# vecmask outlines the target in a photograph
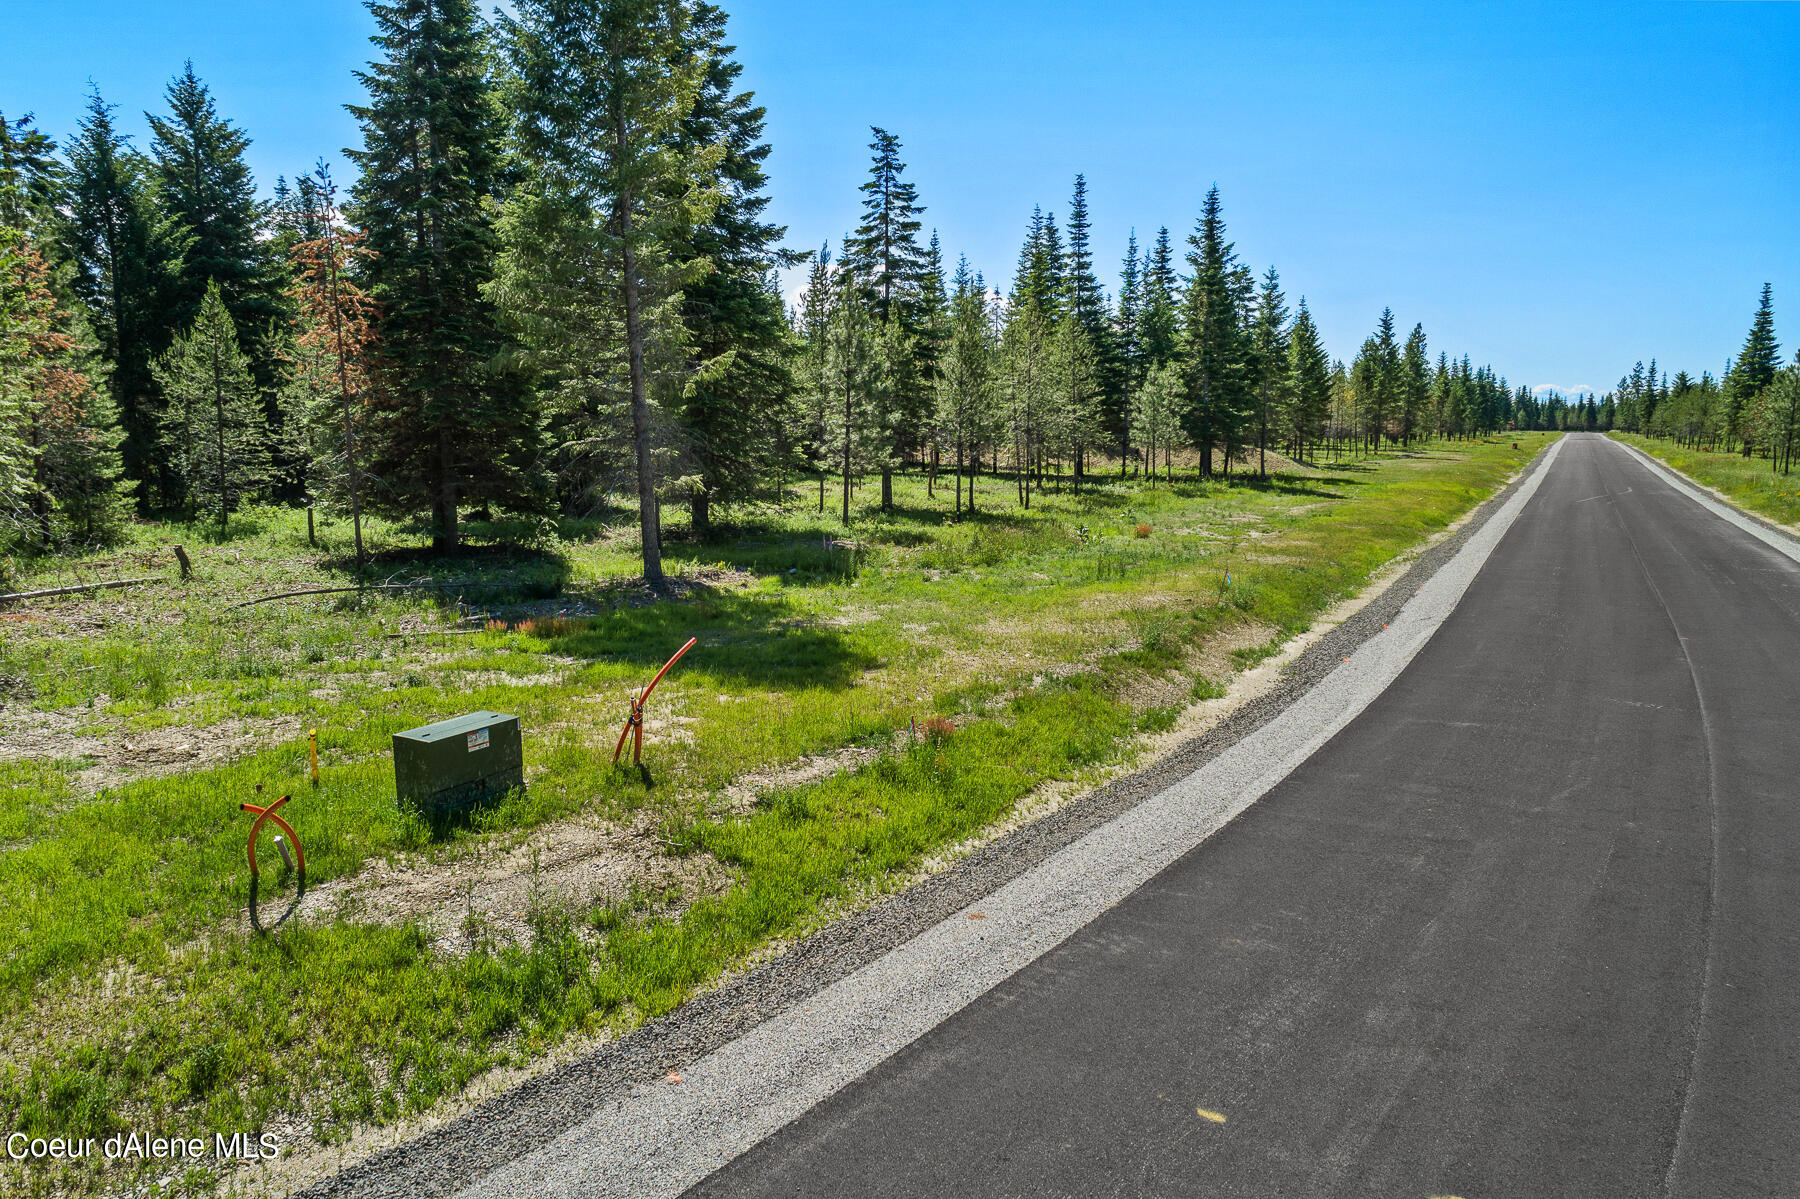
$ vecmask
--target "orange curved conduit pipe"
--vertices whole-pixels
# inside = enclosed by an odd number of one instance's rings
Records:
[[[304,878],[305,860],[303,845],[291,826],[275,811],[290,800],[291,796],[284,795],[265,807],[259,807],[246,802],[239,805],[241,810],[254,814],[257,818],[251,827],[247,841],[247,855],[251,874],[254,879],[258,874],[258,867],[255,855],[256,840],[265,821],[272,821],[284,831],[294,850],[296,861],[296,873]]]
[[[674,654],[632,703],[631,711],[621,731],[615,750],[613,762],[618,763],[627,739],[634,738],[634,750],[633,765],[640,764],[643,739],[643,727],[642,722],[644,706],[655,687],[682,656],[697,643],[697,637],[690,637],[686,643]]]

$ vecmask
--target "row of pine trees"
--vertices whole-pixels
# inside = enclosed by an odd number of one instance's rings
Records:
[[[1672,378],[1652,359],[1647,369],[1640,360],[1605,398],[1597,427],[1619,429],[1670,439],[1683,445],[1765,457],[1784,475],[1792,472],[1796,451],[1800,451],[1800,352],[1787,365],[1782,362],[1774,321],[1772,287],[1765,284],[1742,349],[1728,361],[1718,379],[1706,371],[1697,379],[1682,369]]]
[[[766,220],[764,112],[741,86],[723,10],[703,0],[524,0],[487,22],[471,0],[371,0],[377,55],[364,73],[354,180],[343,193],[323,162],[260,199],[244,157],[249,141],[189,65],[169,86],[146,149],[134,146],[97,90],[77,134],[60,149],[27,118],[0,121],[0,545],[35,553],[104,542],[135,514],[228,521],[249,501],[325,505],[350,521],[360,566],[366,514],[422,521],[440,552],[456,552],[467,515],[596,513],[626,500],[637,516],[646,576],[661,580],[662,502],[685,505],[693,534],[706,536],[719,509],[789,500],[801,486],[848,523],[856,489],[871,480],[890,509],[896,472],[915,469],[973,509],[982,477],[1028,506],[1036,492],[1119,473],[1155,482],[1182,468],[1205,476],[1267,470],[1272,452],[1299,459],[1485,432],[1541,416],[1492,369],[1428,352],[1422,327],[1405,334],[1388,311],[1348,366],[1329,355],[1303,298],[1291,310],[1274,267],[1256,277],[1230,243],[1216,187],[1181,252],[1165,226],[1144,252],[1133,236],[1111,295],[1093,260],[1085,180],[1077,176],[1065,223],[1034,213],[1006,296],[962,260],[949,271],[892,134],[877,128],[856,231],[810,256],[783,248],[786,230]],[[778,272],[812,261],[795,309],[784,311]]]

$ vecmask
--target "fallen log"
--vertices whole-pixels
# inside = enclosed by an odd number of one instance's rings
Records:
[[[18,600],[41,598],[99,590],[121,588],[136,585],[143,585],[163,583],[169,581],[159,576],[137,578],[107,581],[0,595],[0,603]]]

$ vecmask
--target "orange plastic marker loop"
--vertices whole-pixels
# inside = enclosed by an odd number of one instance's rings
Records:
[[[255,853],[256,841],[264,821],[272,821],[285,832],[294,850],[296,861],[296,872],[303,875],[305,867],[304,847],[293,828],[275,810],[290,801],[291,796],[283,795],[264,809],[245,803],[239,805],[242,810],[256,814],[257,818],[251,827],[247,841],[247,856],[252,877],[256,877],[259,873]]]

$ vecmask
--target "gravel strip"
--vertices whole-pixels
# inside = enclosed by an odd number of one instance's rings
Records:
[[[1610,443],[1628,451],[1647,469],[1674,488],[1714,514],[1792,560],[1800,561],[1800,540],[1780,525],[1732,505],[1721,492],[1701,484],[1636,447],[1609,439]]]
[[[1256,798],[1380,692],[1448,613],[1487,555],[1481,546],[1426,596],[1420,592],[1525,487],[1534,488],[1558,442],[1516,481],[1482,504],[1455,534],[1426,549],[1404,574],[1291,663],[1274,686],[1162,760],[991,842],[907,890],[825,928],[785,953],[589,1055],[523,1084],[433,1131],[346,1168],[303,1192],[307,1196],[445,1196],[568,1135],[567,1147],[606,1133],[589,1122],[625,1116],[624,1128],[640,1126],[645,1096],[671,1095],[655,1123],[712,1139],[699,1150],[667,1140],[631,1145],[612,1130],[608,1157],[636,1178],[609,1180],[629,1194],[672,1194],[744,1147],[738,1140],[791,1118],[793,1105],[813,1103],[894,1049],[886,1041],[912,1037],[964,1003],[1073,931],[1122,884],[1127,891]],[[1008,898],[997,894],[1152,798],[1162,801],[1124,837],[1095,838],[1092,849],[1051,865],[1061,887],[1087,873],[1086,899],[1072,897],[1035,936],[1005,945],[992,940],[987,922],[946,922],[976,901],[1003,913],[990,932],[1047,918],[1023,884]],[[1208,772],[1232,777],[1230,786],[1209,785],[1205,812],[1185,782],[1317,689],[1312,706],[1334,714],[1295,737],[1274,736],[1277,752],[1239,753]],[[537,1194],[553,1188],[594,1194],[597,1179],[554,1173],[571,1158],[558,1145],[540,1163],[499,1171],[493,1191]],[[918,979],[921,962],[950,963],[963,985],[934,997],[914,982],[905,1012],[866,1006],[871,994]],[[739,1118],[731,1136],[683,1107],[747,1084],[786,1098],[773,1108],[764,1101],[728,1104]],[[781,1047],[809,1032],[833,1048],[840,1065],[807,1075],[801,1058]],[[1157,834],[1159,846],[1143,853],[1143,833],[1173,816],[1193,819]],[[751,1064],[772,1052],[791,1063],[787,1070],[759,1075]],[[677,1069],[694,1084],[644,1090]],[[1366,655],[1357,652],[1391,623],[1397,627]],[[1322,687],[1348,656],[1359,664]],[[1432,600],[1400,618],[1404,606],[1416,597]],[[1510,514],[1484,541],[1489,547],[1510,522]],[[810,1022],[804,1006],[831,1009]],[[885,1030],[868,1020],[905,1021]]]

